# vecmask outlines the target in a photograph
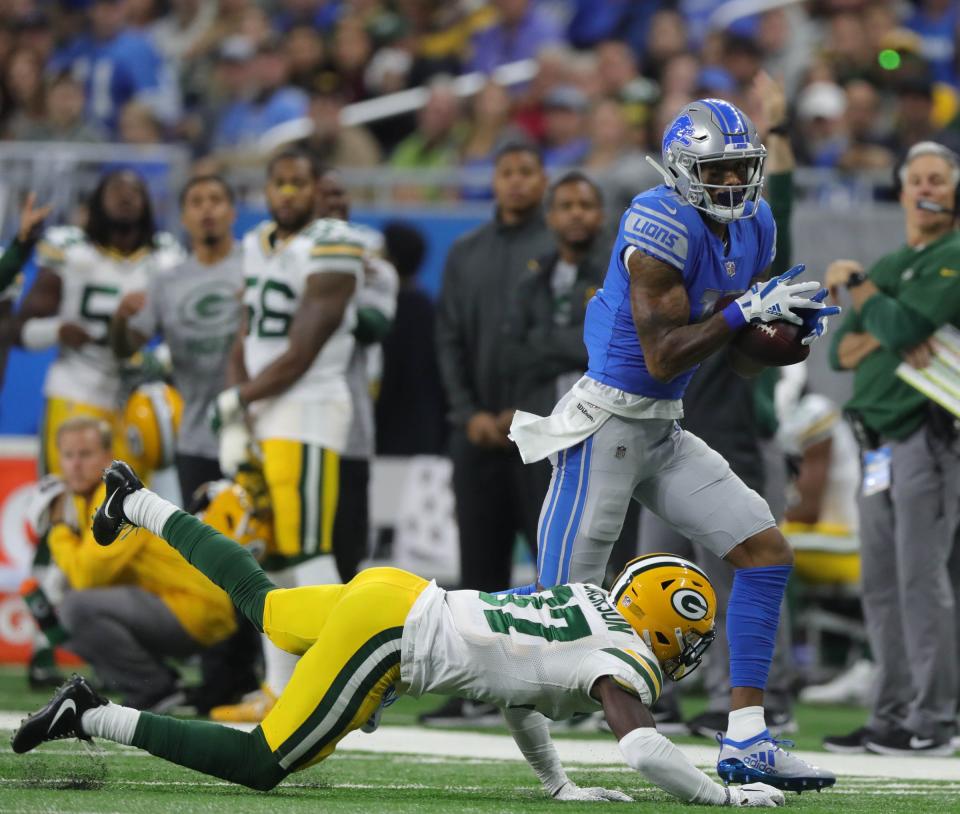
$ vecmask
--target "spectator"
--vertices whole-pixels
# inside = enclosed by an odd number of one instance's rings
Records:
[[[127,7],[123,0],[93,0],[88,11],[91,33],[81,35],[54,54],[50,67],[54,72],[69,70],[86,88],[88,117],[112,135],[116,135],[120,110],[128,101],[137,100],[149,104],[161,121],[172,125],[180,115],[179,93],[168,65],[147,36],[128,26]]]
[[[417,284],[416,279],[427,249],[423,234],[413,225],[399,221],[391,221],[384,226],[385,255],[394,265],[400,278],[396,315],[392,329],[383,342],[383,375],[376,407],[376,449],[378,455],[442,455],[446,449],[447,428],[445,399],[437,359],[435,339],[436,310],[432,300]]]
[[[314,131],[300,144],[309,151],[323,165],[342,169],[353,168],[370,168],[378,165],[381,160],[381,152],[378,144],[366,128],[362,126],[346,126],[342,124],[343,97],[338,90],[315,91],[310,97],[309,114]]]
[[[881,99],[874,85],[865,80],[851,80],[845,85],[846,103],[845,121],[849,139],[849,145],[839,161],[839,168],[846,170],[864,170],[891,169],[894,164],[894,152],[890,149],[891,141],[888,133],[884,133],[884,124],[881,107]]]
[[[325,84],[321,80],[321,72],[325,57],[324,43],[319,33],[309,26],[299,25],[289,31],[284,37],[285,47],[290,61],[290,83],[308,92],[323,89]]]
[[[545,47],[563,43],[562,33],[552,18],[532,0],[492,0],[498,12],[497,22],[488,28],[475,34],[471,42],[472,55],[467,67],[472,71],[479,71],[487,74],[500,65],[526,59],[533,59]]]
[[[905,21],[905,27],[916,33],[921,38],[921,52],[927,63],[931,66],[933,77],[938,82],[956,85],[956,38],[960,23],[957,5],[946,0],[920,0],[915,6],[912,13]]]
[[[58,429],[57,442],[66,490],[51,504],[48,542],[55,562],[65,574],[71,588],[57,608],[62,625],[70,635],[69,647],[93,666],[99,678],[110,690],[120,692],[131,707],[162,712],[183,701],[174,671],[164,662],[167,657],[187,657],[228,636],[235,629],[234,612],[228,596],[189,566],[182,556],[160,539],[141,529],[134,529],[119,548],[104,548],[95,542],[89,523],[95,508],[104,501],[104,487],[100,480],[103,469],[110,464],[112,441],[109,426],[93,417],[72,418]]]
[[[634,53],[642,53],[651,16],[663,6],[662,0],[646,0],[640,3],[629,0],[574,0],[572,13],[567,30],[567,38],[573,46],[579,49],[591,48],[602,42],[614,39],[623,40]]]
[[[904,355],[915,368],[930,364],[930,335],[944,323],[960,324],[960,287],[943,270],[957,268],[960,250],[955,214],[960,165],[956,155],[934,142],[913,145],[898,173],[907,244],[881,259],[866,273],[856,260],[837,260],[828,267],[825,283],[835,298],[844,287],[853,302],[831,346],[831,363],[835,369],[855,370],[853,397],[847,404],[864,454],[865,477],[859,503],[863,605],[869,643],[879,669],[877,691],[867,724],[848,735],[825,738],[824,747],[832,751],[867,751],[898,755],[949,755],[956,726],[958,675],[957,635],[954,615],[958,586],[948,566],[955,552],[960,476],[955,420],[894,374]]]
[[[48,13],[35,7],[26,14],[18,18],[13,24],[10,29],[18,46],[30,49],[36,53],[45,64],[53,53],[55,45],[54,31]]]
[[[307,115],[308,99],[302,91],[287,85],[289,63],[279,41],[271,40],[254,53],[251,42],[245,38],[224,42],[223,56],[232,66],[228,70],[238,71],[229,80],[237,92],[243,93],[248,87],[251,95],[238,97],[222,114],[212,144],[216,150],[237,152],[241,154],[256,151],[260,140],[274,127]]]
[[[659,79],[663,67],[671,57],[690,52],[688,28],[684,17],[676,10],[662,9],[651,17],[643,52],[642,74],[655,80]]]
[[[799,122],[799,136],[795,144],[798,162],[805,165],[820,167],[836,167],[847,148],[848,142],[844,117],[846,110],[846,96],[842,88],[836,84],[827,82],[815,82],[802,90],[797,102],[797,115]]]
[[[843,12],[834,15],[829,19],[823,43],[823,55],[835,81],[842,83],[850,79],[867,77],[872,70],[876,54],[871,48],[862,19],[854,13]]]
[[[490,27],[497,20],[497,12],[490,3],[474,3],[470,0],[448,0],[444,2],[423,2],[419,0],[398,0],[396,5],[409,29],[402,35],[399,44],[413,56],[409,72],[409,84],[413,86],[424,84],[438,74],[456,74],[463,71],[462,56],[469,51],[470,40],[476,32]]]
[[[555,88],[549,92],[544,101],[544,141],[543,156],[544,164],[547,169],[577,166],[586,156],[590,147],[586,134],[586,117],[588,102],[586,95],[574,85],[563,85]]]
[[[171,0],[168,13],[149,26],[149,33],[156,47],[178,74],[185,61],[189,60],[196,52],[204,37],[214,24],[218,11],[218,0]]]
[[[19,46],[13,50],[4,64],[3,73],[3,89],[10,106],[10,113],[7,117],[4,127],[7,137],[14,140],[25,140],[26,134],[42,126],[46,114],[45,97],[43,83],[43,65],[38,55],[32,50]]]
[[[495,164],[494,189],[497,208],[494,220],[460,238],[448,253],[438,309],[437,338],[440,367],[450,408],[449,418],[453,426],[452,453],[460,539],[462,584],[484,590],[498,590],[509,583],[515,533],[522,529],[532,550],[536,543],[536,501],[520,500],[513,487],[522,469],[520,458],[506,436],[512,415],[508,387],[501,374],[503,304],[530,263],[550,251],[553,244],[540,208],[547,179],[537,150],[529,145],[513,143],[502,147]]]
[[[607,40],[597,45],[594,50],[597,62],[596,71],[600,82],[599,93],[606,96],[616,96],[623,92],[626,87],[639,76],[636,57],[634,53],[625,42],[617,40]]]
[[[764,53],[754,38],[746,36],[727,33],[724,38],[722,66],[733,80],[735,97],[730,100],[737,102],[741,97],[762,67],[764,58]]]
[[[663,66],[660,79],[660,92],[662,97],[671,97],[678,100],[684,98],[690,101],[696,98],[696,93],[698,89],[701,75],[701,63],[697,56],[691,53],[681,53],[670,57]]]
[[[370,95],[366,82],[366,70],[373,54],[373,43],[362,21],[358,17],[346,15],[340,18],[336,25],[331,50],[331,66],[338,79],[339,85],[348,103],[366,99]]]
[[[340,0],[279,0],[279,11],[274,14],[275,24],[279,32],[286,33],[299,26],[305,26],[327,35],[332,31],[344,5],[351,5]]]
[[[417,115],[417,130],[398,144],[390,158],[390,165],[396,169],[429,169],[455,167],[459,162],[459,147],[461,140],[461,128],[459,118],[459,101],[451,84],[445,81],[435,80],[426,103]],[[438,197],[442,193],[436,188],[411,186],[397,191],[401,197],[411,199]]]
[[[590,150],[582,162],[584,168],[590,171],[598,179],[607,202],[608,215],[618,218],[638,190],[657,184],[659,177],[655,170],[646,162],[644,152],[637,148],[636,141],[623,106],[614,99],[607,98],[597,101],[590,113],[588,124]]]
[[[510,123],[511,105],[509,94],[504,87],[490,80],[471,100],[468,130],[461,153],[461,165],[466,169],[480,173],[482,178],[470,179],[462,191],[462,196],[467,199],[489,199],[492,195],[492,189],[485,179],[491,174],[497,149],[505,143],[522,137],[521,131]]]
[[[162,129],[151,108],[143,103],[135,102],[129,102],[122,109],[119,122],[119,140],[124,143],[136,145],[154,145],[163,143]]]
[[[90,143],[103,140],[103,134],[84,120],[85,98],[83,85],[67,73],[51,81],[46,90],[45,118],[28,126],[18,134],[18,138],[28,141],[48,141]]]

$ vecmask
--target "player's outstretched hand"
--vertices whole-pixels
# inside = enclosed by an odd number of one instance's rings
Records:
[[[808,306],[797,310],[802,318],[804,330],[801,341],[803,345],[810,345],[828,332],[828,317],[840,314],[842,309],[838,306],[821,306],[829,291],[824,288],[810,298],[810,303],[816,303],[821,304],[820,308]]]
[[[605,801],[624,802],[633,802],[633,798],[626,794],[617,790],[606,789],[601,787],[580,787],[571,781],[567,781],[552,798],[561,801],[584,801],[601,802]]]
[[[814,308],[818,310],[824,308],[822,301],[812,305],[811,300],[801,295],[820,290],[820,284],[816,281],[797,283],[790,282],[805,270],[805,264],[798,264],[783,274],[761,283],[756,283],[746,292],[727,306],[724,310],[725,317],[732,327],[736,328],[751,322],[770,322],[776,320],[784,320],[799,325],[803,323],[803,319],[792,310],[796,308]]]
[[[737,787],[729,787],[731,794],[730,805],[744,807],[775,807],[785,805],[785,797],[782,791],[772,786],[762,783],[753,783]]]

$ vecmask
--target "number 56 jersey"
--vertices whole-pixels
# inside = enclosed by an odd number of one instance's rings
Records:
[[[613,607],[606,592],[590,584],[569,584],[531,595],[497,595],[465,590],[446,592],[432,583],[418,598],[407,617],[403,631],[401,661],[401,691],[416,697],[427,692],[464,697],[497,705],[533,709],[556,721],[579,713],[595,711],[601,705],[589,694],[597,679],[608,675],[650,707],[660,694],[663,678],[660,666],[647,645]]]

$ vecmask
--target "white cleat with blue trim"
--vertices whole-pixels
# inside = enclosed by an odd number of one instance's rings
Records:
[[[723,737],[721,733],[716,734],[721,747],[717,765],[717,774],[726,784],[737,783],[744,784],[762,782],[785,791],[819,790],[833,785],[837,779],[833,773],[813,765],[785,750],[782,746],[792,746],[793,742],[774,739],[767,729],[754,738],[744,741],[733,741]]]

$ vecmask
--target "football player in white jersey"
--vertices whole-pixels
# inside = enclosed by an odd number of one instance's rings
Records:
[[[67,737],[100,737],[139,747],[173,762],[257,789],[271,789],[291,773],[326,759],[346,734],[371,722],[389,694],[436,692],[490,702],[503,709],[518,747],[550,795],[559,800],[631,800],[622,791],[580,787],[566,775],[544,721],[521,715],[531,709],[555,720],[602,708],[626,762],[651,782],[683,800],[700,804],[772,806],[784,804],[783,792],[767,785],[722,786],[694,766],[682,752],[656,731],[649,708],[660,692],[664,673],[677,680],[695,668],[714,635],[715,595],[707,577],[695,565],[672,555],[650,555],[630,562],[609,593],[589,584],[564,585],[530,595],[496,595],[466,590],[447,592],[413,574],[393,568],[368,568],[346,585],[317,585],[291,589],[277,589],[246,550],[145,488],[128,465],[116,460],[105,472],[106,496],[94,519],[94,534],[101,545],[124,545],[118,538],[127,523],[157,532],[212,581],[229,591],[237,607],[280,646],[302,657],[281,700],[258,728],[247,732],[154,715],[105,701],[79,675],[66,684],[44,708],[25,720],[11,741],[15,752],[24,753],[46,741]]]
[[[339,457],[345,449],[353,409],[345,372],[354,350],[355,294],[363,277],[363,248],[346,222],[313,217],[318,173],[310,155],[292,148],[275,154],[268,163],[265,194],[272,219],[260,224],[243,238],[244,315],[227,376],[231,386],[217,397],[215,421],[220,431],[221,469],[230,476],[247,454],[248,427],[259,448],[273,512],[275,548],[263,563],[275,582],[292,588],[305,583],[338,581],[332,551],[332,535],[339,494]],[[296,660],[265,640],[265,689],[239,705],[215,708],[210,713],[216,720],[260,721],[289,679]]]
[[[19,343],[30,350],[59,346],[58,356],[49,369],[44,383],[45,413],[41,431],[41,471],[58,475],[60,470],[55,441],[58,426],[74,415],[87,414],[107,421],[114,430],[118,429],[121,391],[120,364],[107,344],[109,323],[124,294],[145,289],[150,274],[181,262],[184,251],[171,235],[156,230],[149,195],[142,178],[131,170],[118,170],[105,174],[89,200],[86,228],[63,226],[49,227],[37,247],[39,275],[24,300],[20,314]],[[125,451],[121,434],[115,432],[115,453]]]

